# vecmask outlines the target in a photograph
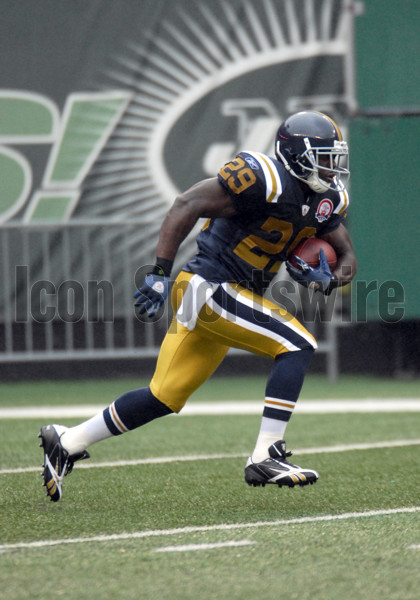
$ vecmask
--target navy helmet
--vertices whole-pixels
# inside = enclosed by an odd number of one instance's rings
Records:
[[[302,111],[289,116],[279,127],[275,142],[275,151],[277,158],[281,160],[291,175],[306,183],[315,192],[322,193],[330,189],[340,190],[344,188],[343,178],[349,178],[349,169],[339,164],[344,160],[348,167],[348,147],[337,124],[328,116],[322,113],[314,111]]]

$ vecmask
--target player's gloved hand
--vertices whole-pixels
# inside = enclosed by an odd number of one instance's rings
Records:
[[[311,267],[303,260],[296,256],[293,257],[298,266],[297,268],[288,261],[286,263],[286,268],[291,277],[300,284],[316,291],[320,291],[325,294],[329,294],[331,290],[330,284],[334,278],[329,267],[324,251],[321,249],[319,254],[320,260],[320,265],[316,268]]]
[[[148,318],[152,319],[158,311],[163,305],[169,293],[170,283],[170,278],[164,275],[148,273],[143,284],[134,294],[134,298],[136,299],[135,306],[140,308],[138,311],[139,315],[144,315]]]

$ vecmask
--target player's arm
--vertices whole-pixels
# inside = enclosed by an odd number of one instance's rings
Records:
[[[332,273],[330,269],[325,254],[321,248],[319,255],[320,263],[319,267],[311,267],[305,262],[298,257],[294,257],[299,264],[295,266],[287,260],[286,264],[287,270],[294,280],[301,284],[314,290],[319,291],[328,296],[333,290],[350,282],[356,273],[357,267],[357,263],[349,233],[344,226],[340,223],[336,229],[319,237],[329,243],[335,249],[337,256],[337,265]]]
[[[151,318],[155,317],[169,293],[171,268],[180,244],[191,231],[200,217],[212,218],[232,216],[236,212],[231,198],[217,178],[211,178],[198,183],[185,192],[179,195],[164,219],[160,232],[156,255],[155,265],[151,272],[147,274],[144,283],[134,294],[139,314]]]
[[[332,245],[336,251],[337,257],[337,264],[333,274],[337,282],[336,285],[341,286],[351,281],[357,272],[357,260],[354,251],[350,235],[345,226],[341,223],[335,230],[320,237]]]
[[[172,262],[175,258],[176,254],[181,243],[191,231],[200,217],[211,218],[234,216],[236,211],[231,197],[216,177],[199,182],[183,193],[178,196],[164,219],[160,232],[156,255],[160,259]]]

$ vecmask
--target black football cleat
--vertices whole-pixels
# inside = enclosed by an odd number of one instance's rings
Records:
[[[285,441],[281,440],[270,446],[269,451],[270,457],[258,463],[253,463],[251,456],[248,460],[245,469],[245,481],[251,486],[264,486],[267,484],[275,484],[280,487],[287,486],[291,488],[296,485],[303,486],[315,483],[319,477],[316,471],[309,469],[305,469],[291,463],[286,459],[293,454],[290,452],[286,452],[286,446]]]
[[[63,447],[60,440],[67,428],[59,425],[49,425],[41,428],[40,432],[37,436],[42,439],[40,445],[44,449],[44,470],[40,473],[44,480],[43,484],[46,488],[47,494],[53,502],[59,501],[62,496],[62,483],[65,476],[72,471],[74,463],[78,460],[90,458],[89,452],[85,451],[70,456],[68,452]]]

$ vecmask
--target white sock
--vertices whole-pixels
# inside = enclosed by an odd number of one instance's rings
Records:
[[[61,442],[64,448],[71,455],[84,451],[90,445],[108,438],[113,435],[106,425],[102,411],[95,416],[79,425],[68,429],[61,437]]]
[[[284,435],[288,424],[286,421],[282,421],[265,417],[262,417],[260,430],[252,456],[252,460],[254,463],[263,461],[264,459],[269,458],[269,447],[276,442],[284,439]]]

